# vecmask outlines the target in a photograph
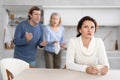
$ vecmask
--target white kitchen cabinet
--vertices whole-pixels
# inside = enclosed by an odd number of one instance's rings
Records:
[[[120,24],[120,17],[119,19],[120,13],[120,7],[112,6],[43,6],[44,10],[44,20],[45,24],[48,24],[49,20],[49,18],[52,12],[57,12],[61,14],[63,22],[63,25],[77,25],[78,21],[84,16],[90,16],[96,19],[99,25],[104,26],[119,26]]]

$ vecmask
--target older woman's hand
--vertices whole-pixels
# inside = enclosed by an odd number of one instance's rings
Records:
[[[46,46],[48,42],[46,41],[44,41],[40,43],[40,46]]]
[[[67,49],[66,45],[67,44],[63,43],[61,44],[61,48],[66,49]]]

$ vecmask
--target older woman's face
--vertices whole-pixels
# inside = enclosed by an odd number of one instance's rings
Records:
[[[51,22],[52,26],[58,26],[60,23],[60,17],[56,15],[53,15],[51,19]]]
[[[95,29],[95,25],[92,21],[88,20],[87,20],[85,21],[84,21],[80,30],[79,30],[81,34],[82,37],[87,38],[92,38],[94,35]]]

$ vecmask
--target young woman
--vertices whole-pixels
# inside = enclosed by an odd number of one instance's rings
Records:
[[[47,42],[47,44],[44,49],[45,51],[45,56],[46,68],[60,68],[60,62],[61,64],[60,58],[61,60],[60,54],[61,50],[60,52],[60,48],[65,48],[64,37],[64,28],[61,24],[61,18],[59,14],[57,13],[52,13],[51,17],[50,18],[50,24],[49,25],[45,27],[45,39]]]
[[[71,69],[73,70],[86,72],[90,74],[95,74],[93,75],[99,74],[103,75],[107,73],[109,68],[109,64],[107,59],[105,47],[103,42],[102,39],[98,38],[96,38],[94,37],[94,33],[95,33],[98,27],[96,21],[92,18],[88,16],[86,16],[82,18],[79,22],[77,27],[77,31],[78,33],[77,38],[74,38],[70,40],[67,51],[66,60],[66,65],[67,69]],[[100,69],[97,68],[99,67]]]

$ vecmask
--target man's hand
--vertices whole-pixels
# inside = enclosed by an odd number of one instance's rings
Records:
[[[26,32],[25,36],[28,43],[33,37],[32,33],[30,33]]]

